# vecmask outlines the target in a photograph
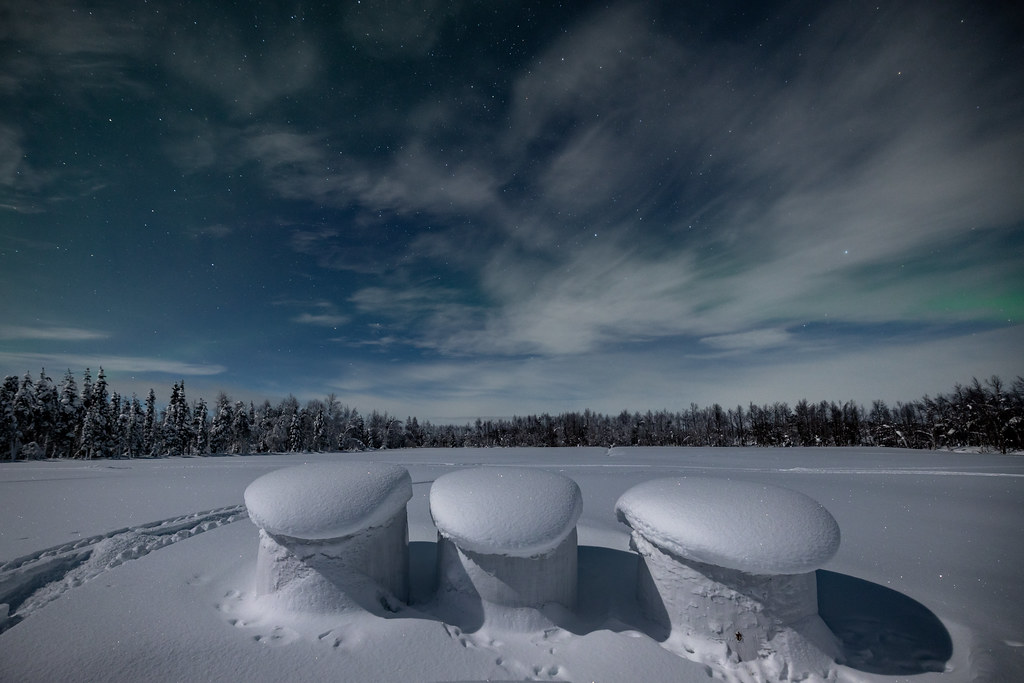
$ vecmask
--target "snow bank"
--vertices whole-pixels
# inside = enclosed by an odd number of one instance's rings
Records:
[[[512,467],[488,467],[456,471],[438,478],[430,489],[430,512],[440,534],[464,550],[516,557],[528,557],[541,555],[557,547],[573,530],[582,510],[582,497],[578,484],[569,478],[539,469]]]
[[[694,477],[680,477],[654,480],[637,485],[621,496],[615,507],[618,518],[655,545],[678,556],[699,562],[757,574],[799,574],[818,568],[834,556],[840,546],[840,530],[834,518],[820,503],[796,491],[751,482]]]
[[[410,474],[404,468],[389,464],[346,462],[298,466],[272,472],[252,482],[243,494],[252,521],[261,529],[256,571],[256,593],[269,606],[292,612],[336,612],[359,608],[373,612],[398,609],[396,602],[408,599],[408,527],[406,505],[412,494]]]
[[[311,540],[343,537],[384,523],[401,510],[412,496],[411,478],[407,470],[401,466],[379,463],[340,462],[306,465],[276,470],[257,479],[248,486],[243,496],[252,522],[271,534]]]
[[[478,611],[493,625],[513,630],[532,629],[538,623],[535,609],[553,603],[572,608],[577,598],[577,535],[575,525],[582,511],[582,497],[578,484],[564,476],[538,469],[501,467],[459,470],[438,478],[430,490],[430,511],[438,530],[439,598],[443,601],[464,603],[471,606],[461,612]]]

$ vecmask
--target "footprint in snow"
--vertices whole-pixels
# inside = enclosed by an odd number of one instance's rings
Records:
[[[478,644],[474,638],[463,633],[459,627],[447,624],[442,624],[447,634],[454,640],[458,641],[464,648],[471,649],[478,647]]]
[[[335,631],[331,630],[318,635],[318,641],[328,644],[333,648],[339,648],[344,641],[344,638],[336,633]]]
[[[289,628],[281,626],[276,626],[268,634],[258,634],[252,637],[255,641],[265,645],[276,647],[287,645],[295,641],[299,638],[299,634],[293,630]]]
[[[533,667],[534,676],[553,679],[560,676],[562,669],[557,665],[553,665],[545,666],[539,665]]]

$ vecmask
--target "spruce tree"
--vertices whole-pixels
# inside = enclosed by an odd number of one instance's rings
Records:
[[[168,406],[164,416],[163,431],[164,449],[167,454],[180,456],[187,454],[191,446],[190,432],[191,414],[188,408],[185,396],[184,381],[174,383]]]
[[[156,411],[155,405],[156,399],[154,390],[151,388],[147,396],[145,407],[145,415],[143,425],[143,436],[142,451],[145,456],[153,456],[157,454],[158,446],[158,441]]]
[[[192,442],[191,453],[198,455],[206,455],[209,450],[209,427],[208,422],[209,418],[207,405],[205,399],[199,398],[193,409],[191,430]]]
[[[15,417],[14,400],[19,388],[19,382],[16,376],[12,375],[4,378],[3,382],[0,386],[0,444],[3,448],[3,453],[12,460],[16,458],[18,438],[18,425]]]
[[[233,441],[230,452],[238,454],[247,454],[249,450],[251,434],[251,426],[248,413],[243,402],[237,400],[234,405],[234,411],[232,425],[232,435]]]
[[[138,457],[145,453],[144,447],[145,443],[145,416],[141,405],[136,395],[134,393],[130,402],[128,432],[128,441],[129,457]]]
[[[53,381],[42,368],[36,384],[36,405],[37,413],[36,417],[37,441],[40,445],[42,457],[52,457],[54,453],[54,446],[59,407],[59,394]]]
[[[323,408],[319,408],[314,417],[312,426],[313,432],[312,436],[313,442],[313,450],[317,452],[323,452],[327,443],[326,432],[326,421]]]
[[[126,434],[124,429],[125,425],[122,419],[122,399],[119,393],[114,390],[111,395],[109,414],[110,416],[111,448],[111,452],[114,457],[123,457],[125,450],[125,438]]]
[[[108,457],[113,449],[108,388],[104,371],[101,366],[98,373],[95,383],[92,383],[88,368],[82,386],[89,387],[90,391],[85,402],[86,406],[82,429],[82,437],[81,450],[84,458],[88,459]]]
[[[37,410],[36,401],[35,384],[30,374],[26,372],[21,381],[14,398],[15,440],[14,455],[24,454],[26,459],[37,456],[38,446],[36,442],[36,416]]]
[[[60,384],[58,407],[56,415],[54,455],[58,457],[71,457],[75,454],[77,437],[82,414],[82,402],[77,390],[77,383],[72,372],[68,368]]]
[[[218,394],[214,416],[210,431],[210,449],[212,453],[228,453],[232,439],[231,432],[233,418],[233,407],[229,398],[224,392]]]

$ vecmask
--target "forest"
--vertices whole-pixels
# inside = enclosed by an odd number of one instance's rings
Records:
[[[891,406],[876,399],[868,409],[852,401],[786,402],[732,407],[691,405],[685,409],[603,414],[588,411],[481,420],[462,425],[434,424],[410,416],[403,420],[375,409],[365,416],[332,395],[302,403],[291,394],[277,404],[234,401],[222,392],[211,406],[202,398],[188,401],[183,380],[174,384],[166,404],[159,404],[152,388],[144,400],[111,391],[102,367],[94,378],[86,368],[80,386],[70,369],[57,383],[42,370],[39,375],[7,376],[0,387],[0,459],[25,460],[52,458],[92,459],[295,452],[353,451],[427,447],[730,446],[876,446],[927,449],[974,449],[1004,453],[1024,451],[1024,378],[1018,377],[1008,386],[997,376],[956,386],[949,393]]]

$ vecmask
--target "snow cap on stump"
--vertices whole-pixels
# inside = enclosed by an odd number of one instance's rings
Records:
[[[270,534],[308,540],[322,540],[345,537],[388,522],[401,510],[412,496],[411,478],[407,470],[400,466],[382,463],[351,462],[309,464],[273,471],[253,481],[245,490],[244,499],[251,521]]]
[[[572,532],[582,511],[582,497],[578,484],[567,477],[540,469],[511,467],[483,467],[453,472],[439,477],[430,489],[430,512],[440,534],[464,550],[485,554],[525,557],[541,555],[556,549]]]
[[[805,573],[820,567],[834,556],[840,544],[840,529],[834,517],[817,501],[796,491],[758,483],[697,477],[679,477],[648,481],[633,487],[620,497],[615,507],[618,518],[656,546],[685,559],[753,574],[772,575]]]
[[[637,597],[643,614],[670,630],[684,652],[702,652],[701,661],[723,665],[751,663],[750,674],[757,679],[802,680],[814,676],[834,681],[836,657],[842,652],[838,641],[818,613],[815,569],[834,557],[840,542],[839,527],[832,515],[816,501],[795,491],[757,483],[695,477],[657,479],[634,486],[620,497],[615,507],[619,520],[632,527],[631,547],[638,552]]]

